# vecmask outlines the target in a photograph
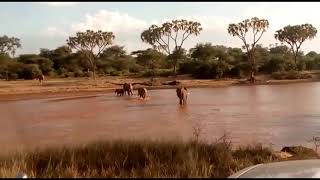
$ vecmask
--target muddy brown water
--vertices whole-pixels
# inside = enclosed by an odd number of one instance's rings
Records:
[[[273,144],[273,147],[279,148],[290,145],[300,145],[313,146],[306,141],[316,135],[320,135],[320,83],[305,83],[278,85],[234,86],[220,88],[195,88],[189,89],[188,104],[182,107],[178,105],[178,101],[174,89],[148,90],[148,100],[144,101],[138,100],[136,90],[134,96],[117,97],[114,93],[98,93],[94,95],[82,96],[78,98],[72,97],[59,97],[0,102],[0,111],[1,115],[0,126],[0,149],[12,148],[45,147],[49,145],[85,143],[97,140],[105,140],[118,138],[125,139],[168,139],[179,138],[185,140],[192,137],[195,127],[201,127],[201,138],[208,141],[212,141],[227,133],[235,145],[241,145],[254,143]]]

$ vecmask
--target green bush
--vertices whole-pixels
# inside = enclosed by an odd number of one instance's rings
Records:
[[[19,76],[17,73],[8,73],[8,80],[17,80]]]
[[[143,67],[135,63],[131,65],[130,64],[129,71],[132,73],[138,73],[142,71],[143,69]]]
[[[229,76],[234,78],[237,77],[241,77],[242,73],[241,75],[241,70],[239,66],[234,66],[236,67],[231,68],[229,72],[228,73]]]
[[[282,57],[276,56],[274,57],[273,57],[263,65],[260,68],[260,70],[266,73],[270,73],[284,71],[286,68],[286,64],[285,60]]]
[[[75,70],[74,77],[84,77],[85,75],[81,70],[77,70],[76,72]]]
[[[296,71],[288,71],[290,72],[285,73],[285,78],[288,79],[300,79],[301,77],[301,73],[300,73]]]
[[[48,74],[48,76],[53,77],[51,78],[55,78],[59,77],[57,73],[54,71],[50,71]]]
[[[271,77],[274,79],[281,80],[288,79],[286,80],[301,79],[307,79],[313,77],[309,74],[305,74],[298,71],[290,70],[292,71],[284,72],[278,72],[272,73]]]
[[[231,66],[225,62],[215,61],[210,61],[202,64],[197,67],[193,74],[194,77],[202,79],[209,79],[220,78],[227,74],[230,70],[230,68]]]
[[[173,73],[171,69],[157,69],[153,70],[145,70],[142,74],[143,77],[167,77],[173,75]]]
[[[306,60],[305,62],[306,66],[306,70],[314,70],[318,69],[318,66],[315,60]]]
[[[196,78],[206,79],[210,79],[215,78],[215,72],[213,72],[212,64],[206,63],[199,65],[199,67],[194,71],[193,76]]]
[[[126,75],[130,74],[129,70],[121,70],[120,73],[122,75]]]
[[[41,70],[40,70],[38,65],[36,64],[25,64],[22,71],[21,72],[21,78],[26,79],[33,79],[37,77],[38,75],[42,74]]]
[[[191,74],[195,73],[195,72],[197,68],[200,64],[199,62],[195,61],[189,61],[187,62],[186,62],[179,64],[179,67],[178,72],[181,74]]]
[[[63,77],[68,73],[67,69],[66,69],[62,67],[58,69],[57,72],[59,76]]]
[[[153,71],[149,70],[145,70],[142,74],[143,77],[149,77],[154,76],[157,74]]]
[[[158,76],[159,75],[161,77],[167,77],[173,75],[173,71],[170,69],[162,69],[164,70],[159,70]]]
[[[104,69],[103,70],[106,74],[110,74],[115,71],[116,71],[116,69],[112,67],[107,67]]]
[[[75,77],[75,72],[68,72],[67,75],[67,77]]]
[[[53,70],[52,68],[53,64],[53,63],[50,59],[36,55],[37,54],[24,54],[19,56],[18,61],[24,64],[37,64],[38,66],[38,67],[44,75],[48,75],[49,72]]]
[[[302,60],[301,60],[299,61],[298,61],[297,65],[297,69],[300,71],[302,71],[306,69],[306,62]]]
[[[120,76],[121,74],[121,72],[119,71],[114,71],[110,72],[110,75],[113,76]]]

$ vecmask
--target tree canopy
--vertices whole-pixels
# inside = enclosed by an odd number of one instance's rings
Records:
[[[291,26],[291,25],[286,26],[282,29],[276,31],[275,36],[274,34],[275,39],[279,40],[280,42],[284,42],[290,45],[292,52],[294,56],[295,64],[297,67],[297,57],[299,53],[299,49],[300,49],[302,44],[308,39],[312,39],[316,36],[317,32],[317,29],[310,24],[302,24],[300,25],[295,25]]]
[[[99,56],[107,47],[108,46],[112,44],[115,37],[112,32],[102,32],[101,30],[97,31],[88,30],[84,32],[78,32],[77,31],[76,36],[70,37],[67,41],[68,46],[72,48],[72,49],[76,49],[82,51],[86,56],[87,57],[92,69],[94,78],[95,79],[96,64],[96,60]]]
[[[146,30],[142,32],[141,37],[142,41],[152,45],[153,48],[159,51],[165,52],[167,55],[171,55],[174,51],[179,52],[183,45],[183,44],[187,38],[191,35],[195,35],[195,36],[199,35],[202,30],[201,24],[199,22],[189,21],[183,19],[181,20],[173,20],[170,22],[166,22],[161,25],[162,26],[153,25],[151,26]],[[174,59],[173,61],[174,69],[174,73],[176,72],[176,68],[178,59]]]
[[[14,56],[17,48],[21,48],[20,39],[15,37],[9,37],[5,35],[0,37],[0,53],[5,53],[10,54]]]
[[[228,31],[229,35],[235,36],[241,39],[244,45],[243,47],[246,51],[247,52],[248,60],[250,63],[250,68],[251,74],[250,78],[252,82],[254,81],[255,63],[255,59],[254,55],[255,51],[255,48],[262,36],[269,26],[269,21],[265,19],[260,19],[256,17],[252,17],[254,18],[242,20],[244,21],[234,24],[236,23],[229,24]],[[249,30],[252,30],[252,43],[248,42],[248,38],[247,35],[249,32]]]

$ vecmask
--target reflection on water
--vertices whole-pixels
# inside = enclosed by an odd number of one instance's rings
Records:
[[[174,89],[153,90],[148,91],[149,98],[145,101],[139,100],[137,96],[130,96],[118,97],[113,93],[102,94],[91,96],[28,100],[5,102],[0,103],[1,120],[0,147],[16,147],[20,146],[29,147],[60,144],[81,143],[99,139],[126,138],[177,138],[187,139],[191,137],[195,126],[201,126],[201,138],[210,141],[220,137],[225,133],[230,133],[232,140],[236,145],[245,143],[260,142],[266,144],[272,143],[278,148],[284,146],[300,144],[310,146],[306,141],[314,135],[320,135],[320,83],[302,83],[297,84],[258,86],[238,86],[223,88],[206,88],[190,89],[191,93],[188,98],[188,105],[179,107],[177,97]]]

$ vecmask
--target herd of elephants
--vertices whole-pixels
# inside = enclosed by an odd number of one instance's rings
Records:
[[[115,89],[115,94],[116,92],[117,96],[122,96],[127,94],[128,96],[133,95],[133,87],[131,83],[124,83],[122,89]],[[186,104],[188,92],[186,87],[181,86],[176,89],[176,92],[179,99],[179,104],[182,105]],[[145,99],[147,94],[147,89],[142,87],[137,89],[139,97]]]
[[[130,83],[124,83],[122,89],[115,89],[115,94],[116,92],[117,96],[122,96],[126,94],[130,96],[133,95],[133,85]],[[187,88],[183,86],[179,87],[177,87],[176,92],[179,99],[179,104],[182,105],[186,104],[188,92]],[[137,89],[138,93],[138,96],[141,98],[145,99],[147,94],[147,89],[145,88],[139,88]],[[38,75],[36,78],[38,79],[41,85],[42,85],[42,81],[44,81],[44,75]]]

